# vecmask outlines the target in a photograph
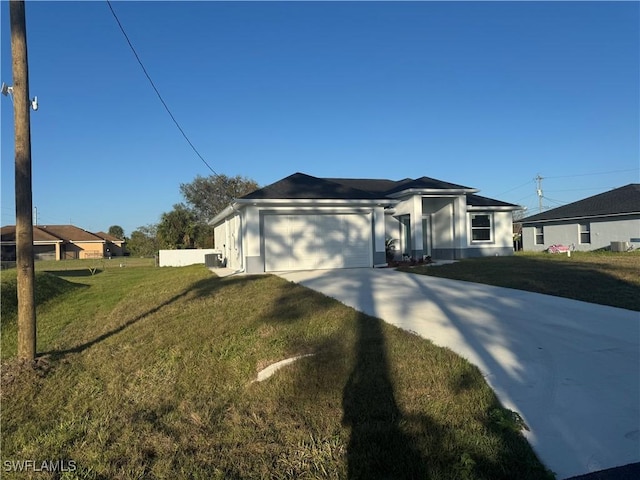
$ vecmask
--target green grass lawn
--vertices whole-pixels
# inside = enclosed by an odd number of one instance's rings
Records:
[[[34,369],[15,362],[15,272],[2,271],[2,347],[1,434],[2,461],[72,459],[77,469],[63,474],[2,472],[2,478],[164,479],[268,479],[326,478],[533,479],[550,478],[521,434],[519,420],[501,406],[477,368],[446,349],[357,312],[329,298],[272,275],[218,278],[201,266],[158,269],[147,263],[122,267],[107,263],[96,267],[82,262],[37,266],[38,359]],[[289,356],[312,353],[261,383],[253,382],[259,369]]]
[[[623,253],[601,252],[573,252],[570,258],[566,254],[528,253],[521,253],[508,257],[494,257],[469,259],[450,264],[409,267],[401,267],[400,270],[414,273],[494,285],[569,298],[578,300],[640,311],[640,251]]]

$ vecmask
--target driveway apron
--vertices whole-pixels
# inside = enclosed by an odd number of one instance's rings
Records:
[[[640,313],[622,309],[499,287],[404,273],[389,269],[344,269],[280,273],[281,277],[318,291],[360,311],[431,340],[437,345],[449,348],[478,366],[504,406],[519,413],[531,430],[523,432],[542,461],[561,479],[640,461]]]

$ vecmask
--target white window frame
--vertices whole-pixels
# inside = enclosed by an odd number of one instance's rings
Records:
[[[492,212],[487,212],[477,213],[469,213],[469,225],[471,244],[485,243],[494,243],[494,217]],[[473,221],[475,216],[481,216],[489,218],[489,226],[474,226]],[[474,239],[474,231],[488,231],[489,235],[489,239],[480,239],[478,240]]]
[[[579,244],[591,244],[591,230],[589,221],[584,223],[580,223],[578,224]],[[588,237],[588,241],[583,241],[583,235],[587,235]],[[586,227],[586,230],[583,230],[583,227]]]
[[[536,227],[534,227],[534,244],[537,245],[544,245],[544,227],[542,226]]]

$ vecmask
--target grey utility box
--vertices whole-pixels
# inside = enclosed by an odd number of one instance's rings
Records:
[[[629,248],[629,243],[625,241],[612,241],[610,247],[611,251],[614,252],[626,252]]]
[[[207,254],[203,257],[205,257],[205,264],[207,268],[221,268],[222,266],[222,254],[220,253],[215,253],[211,254]]]

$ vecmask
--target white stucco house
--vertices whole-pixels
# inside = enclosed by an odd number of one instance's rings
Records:
[[[640,184],[634,183],[522,219],[522,237],[523,251],[543,251],[554,245],[570,246],[577,251],[588,251],[606,248],[621,246],[623,250],[630,247],[640,248]]]
[[[215,247],[222,251],[227,267],[251,273],[299,270],[385,266],[387,262],[385,252],[385,241],[394,240],[398,256],[406,255],[418,259],[428,255],[435,259],[457,259],[480,256],[513,255],[512,214],[520,206],[476,195],[479,190],[426,177],[400,180],[319,178],[301,173],[296,173],[234,201],[213,219]]]

